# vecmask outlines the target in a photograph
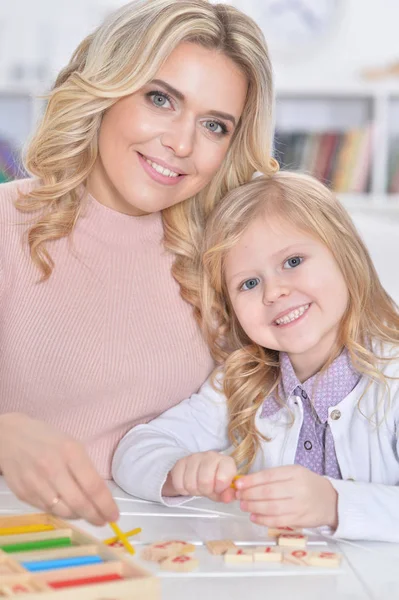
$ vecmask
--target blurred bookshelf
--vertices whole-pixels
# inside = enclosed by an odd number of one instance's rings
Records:
[[[353,83],[300,86],[276,86],[276,118],[275,155],[282,168],[300,170],[312,174],[335,190],[347,208],[399,214],[399,81],[388,84],[360,82]]]

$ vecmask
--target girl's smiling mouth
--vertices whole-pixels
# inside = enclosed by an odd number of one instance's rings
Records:
[[[311,305],[311,303],[307,303],[296,308],[288,311],[278,318],[273,321],[273,324],[279,327],[287,325],[297,321],[307,312]]]

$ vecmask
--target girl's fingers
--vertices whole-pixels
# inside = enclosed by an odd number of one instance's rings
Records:
[[[186,465],[186,469],[184,475],[184,486],[187,491],[188,495],[199,495],[198,482],[198,471],[200,463],[199,459],[197,455],[192,455],[187,461]]]
[[[235,490],[229,487],[221,493],[219,499],[220,502],[226,503],[230,503],[234,501],[235,501]]]
[[[287,527],[298,528],[302,526],[301,524],[297,522],[295,515],[291,514],[287,514],[276,517],[277,516],[264,515],[254,513],[250,515],[250,520],[258,525],[261,525],[269,527],[274,527],[278,528]]]
[[[171,478],[173,486],[176,492],[181,495],[188,495],[188,493],[184,486],[184,476],[186,468],[186,459],[180,459],[173,468],[171,472]]]
[[[283,500],[261,501],[241,501],[240,504],[241,511],[257,514],[268,515],[268,516],[277,517],[283,515],[292,513],[292,503],[291,499],[281,499]]]
[[[200,463],[198,468],[197,477],[197,489],[201,495],[209,497],[215,493],[215,475],[217,468],[217,464],[215,460],[211,460],[204,458]]]
[[[215,475],[215,493],[221,494],[225,490],[230,487],[233,479],[237,473],[237,469],[236,465],[234,461],[231,457],[222,456],[217,468]],[[233,494],[234,497],[234,490],[232,490]]]
[[[238,490],[243,490],[252,487],[260,485],[268,484],[280,481],[284,481],[292,479],[293,475],[295,472],[295,465],[289,465],[287,466],[277,467],[264,470],[240,477],[236,482],[235,485]]]
[[[240,500],[250,501],[267,500],[279,500],[292,497],[292,483],[290,479],[286,481],[282,481],[259,485],[242,490],[237,490],[236,494],[236,498]]]

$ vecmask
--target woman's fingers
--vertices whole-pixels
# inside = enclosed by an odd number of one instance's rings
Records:
[[[92,515],[99,515],[101,520],[105,523],[119,520],[119,509],[110,491],[105,482],[96,471],[92,462],[83,447],[79,448],[69,457],[68,464],[69,470],[76,482],[83,495],[90,501],[91,508],[90,508]]]

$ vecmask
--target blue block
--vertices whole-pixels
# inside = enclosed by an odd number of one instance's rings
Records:
[[[57,559],[37,561],[29,561],[21,562],[21,565],[29,571],[35,572],[59,569],[79,566],[102,563],[103,559],[97,555],[91,555],[89,556],[85,556],[69,557]]]

